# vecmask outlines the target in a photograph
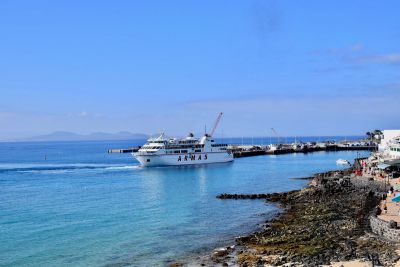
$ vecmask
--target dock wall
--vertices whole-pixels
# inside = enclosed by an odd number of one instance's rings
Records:
[[[400,242],[400,229],[398,228],[397,227],[397,223],[393,222],[388,222],[380,219],[375,215],[371,215],[370,218],[370,226],[373,233],[378,235],[388,240],[395,242]]]
[[[321,148],[306,148],[297,150],[291,149],[281,149],[270,151],[271,150],[259,149],[253,149],[247,150],[237,149],[233,149],[232,151],[235,158],[255,156],[262,155],[278,155],[294,153],[308,153],[322,151],[357,151],[368,150],[372,151],[376,150],[377,146],[357,146],[349,147],[329,146],[331,147]]]

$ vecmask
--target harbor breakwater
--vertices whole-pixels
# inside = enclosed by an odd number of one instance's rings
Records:
[[[239,145],[235,146],[231,146],[231,150],[235,158],[254,156],[263,155],[278,155],[294,153],[307,153],[323,151],[373,151],[377,150],[377,145],[358,145],[350,146],[332,145],[320,147],[316,146],[305,146],[297,148],[293,148],[289,143],[275,149],[269,149],[268,146],[253,145],[251,146],[241,146]]]
[[[305,142],[283,143],[277,143],[268,145],[252,144],[243,144],[236,143],[237,139],[227,143],[228,150],[232,153],[235,158],[263,155],[277,155],[295,153],[307,153],[325,151],[375,151],[378,147],[376,143],[371,141],[360,139],[361,140],[345,141],[331,141],[319,142],[313,141]],[[116,153],[136,153],[142,146],[136,146],[134,147],[119,149],[108,149],[107,154]],[[218,140],[223,142],[226,140]]]
[[[351,175],[353,170],[338,171],[315,175],[308,188],[281,193],[263,194],[233,194],[223,193],[216,197],[222,200],[259,199],[282,206],[282,213],[276,218],[266,222],[262,230],[247,236],[237,238],[235,246],[215,250],[210,259],[216,264],[226,265],[231,264],[243,266],[261,266],[270,265],[274,266],[286,264],[309,266],[317,266],[357,259],[368,262],[374,266],[391,266],[400,259],[396,251],[397,247],[385,238],[373,234],[371,228],[371,219],[380,200],[385,197],[386,189],[382,183],[360,179]]]

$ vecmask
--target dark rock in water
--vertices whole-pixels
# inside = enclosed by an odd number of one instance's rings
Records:
[[[271,195],[269,194],[228,194],[224,193],[217,196],[217,198],[222,199],[265,199],[269,197]]]
[[[294,178],[290,178],[293,180],[311,180],[315,178],[313,177],[298,177]]]
[[[168,266],[171,267],[182,267],[183,265],[183,264],[176,262],[174,263],[172,263]]]
[[[216,259],[227,256],[229,253],[228,249],[226,248],[217,248],[219,249],[215,249],[212,254],[212,258],[215,259]]]

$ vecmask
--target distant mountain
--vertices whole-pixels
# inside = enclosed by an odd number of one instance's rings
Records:
[[[85,135],[75,133],[71,132],[62,131],[58,131],[53,133],[45,135],[36,136],[24,139],[18,141],[89,141],[112,140],[122,140],[143,139],[147,139],[148,135],[137,133],[133,133],[125,131],[114,133],[97,132]]]

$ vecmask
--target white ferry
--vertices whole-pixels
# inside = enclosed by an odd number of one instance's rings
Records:
[[[206,134],[200,138],[195,138],[193,134],[190,133],[186,138],[180,139],[173,138],[171,139],[164,138],[164,133],[157,137],[148,139],[147,143],[140,148],[137,153],[131,153],[140,163],[141,165],[146,167],[155,166],[169,166],[190,165],[216,163],[229,162],[233,161],[233,155],[229,149],[227,144],[217,144],[212,137],[222,116],[222,113],[220,113],[210,134]]]

